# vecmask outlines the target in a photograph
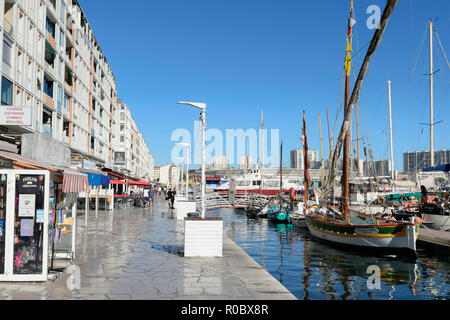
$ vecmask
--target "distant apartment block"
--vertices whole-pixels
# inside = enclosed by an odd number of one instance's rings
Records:
[[[118,124],[115,128],[117,131],[115,135],[114,148],[115,153],[120,155],[123,161],[119,162],[115,161],[114,165],[118,166],[123,171],[132,176],[153,180],[154,176],[154,160],[145,141],[134,120],[129,107],[120,100],[116,100],[119,107],[118,111],[115,116],[115,122]]]
[[[302,149],[295,149],[290,151],[290,168],[293,168],[303,170],[304,168],[304,150]],[[310,163],[311,162],[316,161],[320,161],[319,155],[318,151],[314,150],[308,150],[308,155]]]
[[[430,151],[412,151],[403,153],[403,172],[407,173],[411,173],[420,171],[420,170],[431,166]],[[434,156],[435,166],[450,163],[450,150],[438,150],[434,152]]]

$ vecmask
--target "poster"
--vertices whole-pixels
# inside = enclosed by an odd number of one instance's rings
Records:
[[[20,228],[20,237],[31,237],[33,236],[34,228],[34,223],[33,219],[21,219]]]
[[[37,210],[36,213],[36,223],[44,223],[44,210]]]
[[[35,209],[35,205],[36,195],[34,194],[19,194],[19,217],[33,217],[34,219]]]
[[[4,220],[0,220],[0,238],[4,237],[3,236],[4,222]]]

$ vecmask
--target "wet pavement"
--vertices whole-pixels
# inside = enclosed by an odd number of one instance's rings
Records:
[[[292,300],[296,299],[290,292],[232,241],[228,237],[224,237],[224,256],[220,258],[187,258],[183,257],[184,243],[184,221],[174,219],[164,200],[160,196],[154,208],[149,209],[139,208],[126,210],[98,211],[98,219],[92,211],[88,215],[87,227],[83,210],[79,211],[78,219],[76,255],[73,265],[69,265],[62,277],[42,283],[0,283],[0,299],[17,300],[41,299],[46,300],[104,300],[108,299],[131,300]]]

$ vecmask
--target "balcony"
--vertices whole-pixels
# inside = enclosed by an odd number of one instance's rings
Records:
[[[10,36],[12,38],[14,38],[14,29],[11,23],[5,18],[4,21],[4,32]]]

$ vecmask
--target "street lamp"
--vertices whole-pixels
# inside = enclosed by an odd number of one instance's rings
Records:
[[[188,201],[189,199],[188,187],[189,183],[189,168],[190,150],[190,144],[188,143],[178,143],[178,145],[181,145],[186,147],[186,158],[185,162],[186,166],[186,183],[185,194],[187,198]]]
[[[203,220],[205,218],[206,206],[205,200],[206,186],[205,162],[205,146],[206,114],[206,104],[202,103],[186,102],[181,101],[177,103],[191,106],[197,108],[201,110],[202,133],[202,160],[201,169],[202,173],[201,194],[201,216]]]
[[[180,196],[182,193],[183,175],[184,162],[184,158],[180,157],[177,158],[177,159],[180,163],[181,170],[180,169],[179,171],[179,175],[180,175],[179,179],[180,185]],[[181,171],[181,175],[180,172],[180,170]]]

